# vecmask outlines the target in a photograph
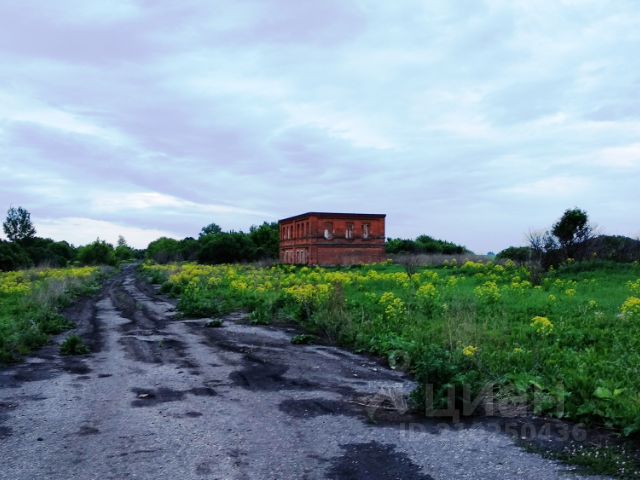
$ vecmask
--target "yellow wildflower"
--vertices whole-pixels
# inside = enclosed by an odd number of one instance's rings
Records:
[[[546,335],[550,334],[553,330],[554,326],[552,322],[546,317],[540,316],[534,316],[531,321],[530,326],[534,328],[536,332],[541,335]]]
[[[478,350],[479,350],[478,347],[471,345],[467,345],[469,346],[464,347],[462,351],[463,355],[467,357],[474,357]]]

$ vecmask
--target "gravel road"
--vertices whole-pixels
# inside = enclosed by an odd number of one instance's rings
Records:
[[[0,479],[8,479],[238,479],[530,479],[583,478],[569,472],[570,468],[522,450],[506,435],[481,422],[457,427],[394,412],[392,406],[401,408],[403,395],[414,387],[410,380],[398,373],[382,367],[371,359],[328,346],[290,344],[291,330],[246,325],[241,314],[226,317],[222,328],[206,328],[206,320],[176,320],[174,307],[137,281],[132,268],[114,279],[98,298],[81,302],[68,312],[93,352],[84,357],[60,357],[55,342],[21,364],[0,370]]]

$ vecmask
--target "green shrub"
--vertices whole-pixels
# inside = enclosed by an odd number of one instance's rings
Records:
[[[294,336],[293,336],[290,341],[292,344],[297,345],[304,345],[311,344],[317,341],[317,339],[314,335],[304,334],[299,334]]]
[[[67,338],[63,342],[60,347],[60,353],[63,355],[84,355],[90,352],[89,348],[85,345],[83,341],[78,335],[72,335]]]
[[[77,256],[78,261],[83,265],[115,265],[116,261],[115,252],[112,245],[103,240],[97,239],[96,241],[79,249]]]

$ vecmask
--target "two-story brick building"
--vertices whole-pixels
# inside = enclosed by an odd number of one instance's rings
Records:
[[[385,260],[385,214],[380,214],[308,212],[303,214],[287,218],[279,221],[280,233],[280,263],[311,265],[350,265],[381,262]]]

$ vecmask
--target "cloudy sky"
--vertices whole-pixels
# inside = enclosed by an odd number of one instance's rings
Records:
[[[640,4],[635,0],[400,0],[180,0],[0,0],[0,210],[20,205],[31,211],[40,235],[84,244],[98,236],[113,241],[119,233],[140,248],[159,236],[195,236],[202,226],[214,221],[226,229],[246,229],[251,225],[311,210],[387,213],[387,235],[409,237],[423,233],[461,243],[480,253],[522,243],[527,230],[548,227],[567,207],[580,206],[605,233],[640,236]]]

